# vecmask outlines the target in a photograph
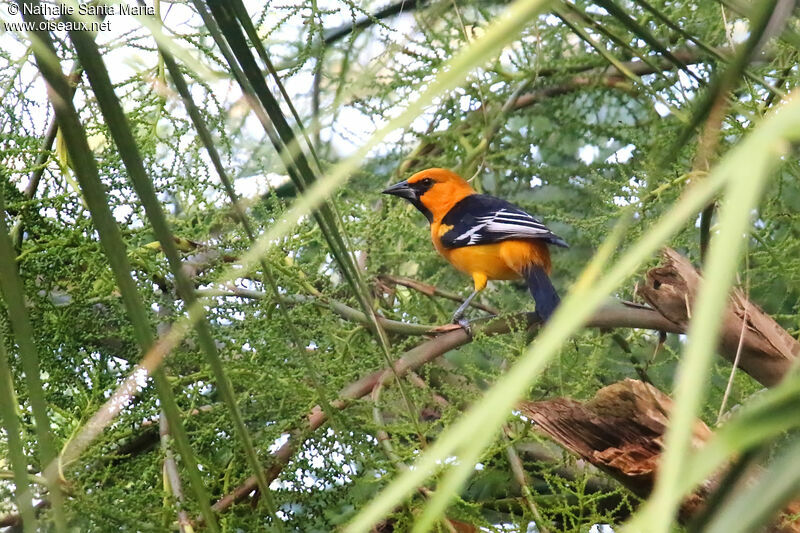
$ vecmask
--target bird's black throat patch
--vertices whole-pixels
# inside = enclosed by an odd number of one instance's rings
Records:
[[[414,198],[409,198],[409,200],[427,219],[429,223],[433,221],[433,216],[431,212],[421,201],[421,196],[427,192],[435,183],[422,183],[427,180],[421,180],[414,183],[409,183],[408,187],[414,191]]]

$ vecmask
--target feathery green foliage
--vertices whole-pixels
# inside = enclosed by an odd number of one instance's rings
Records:
[[[721,497],[702,520],[719,531],[762,525],[795,494],[796,423],[790,417],[798,398],[796,377],[769,391],[738,370],[726,405],[736,406],[702,453],[687,453],[687,423],[697,416],[714,426],[732,366],[713,355],[715,318],[732,280],[795,337],[800,329],[800,184],[796,149],[797,100],[777,108],[798,82],[795,18],[782,1],[761,3],[752,14],[728,3],[606,0],[599,2],[368,2],[198,2],[158,4],[157,17],[107,14],[108,32],[0,33],[0,239],[9,236],[2,281],[0,380],[15,387],[4,392],[0,444],[0,524],[22,517],[28,531],[35,511],[40,529],[213,530],[363,531],[376,522],[381,531],[452,531],[462,524],[502,531],[587,531],[595,524],[614,524],[642,530],[669,529],[680,497],[739,452],[766,468],[756,486]],[[561,310],[535,338],[519,324],[503,335],[482,334],[418,368],[415,374],[355,394],[350,385],[409,353],[423,356],[426,326],[446,323],[457,303],[439,294],[467,294],[468,281],[434,253],[423,217],[407,204],[378,196],[384,186],[432,165],[458,169],[478,190],[508,199],[540,217],[572,247],[554,251],[554,281],[564,300]],[[536,433],[512,410],[516,397],[590,399],[599,388],[629,377],[645,378],[666,393],[676,390],[676,427],[669,432],[664,476],[649,504]],[[706,266],[715,300],[700,297],[688,339],[671,334],[658,352],[659,334],[648,330],[580,328],[605,296],[634,300],[636,283],[666,243],[700,264],[701,243],[711,239]],[[505,313],[533,309],[527,291],[517,282],[494,282],[480,299]],[[437,295],[398,283],[398,275],[438,288]],[[162,365],[149,378],[137,365],[143,358]],[[137,394],[108,402],[125,382]],[[765,498],[750,510],[737,503],[758,493]],[[169,418],[169,433],[159,434],[161,412]],[[31,323],[23,340],[14,321]],[[52,104],[41,74],[50,80]],[[18,270],[19,284],[4,273]]]

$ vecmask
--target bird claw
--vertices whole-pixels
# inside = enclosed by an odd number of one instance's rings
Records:
[[[454,319],[454,323],[461,327],[467,334],[471,339],[472,337],[472,331],[470,323],[467,319],[463,318],[459,318],[455,320]]]

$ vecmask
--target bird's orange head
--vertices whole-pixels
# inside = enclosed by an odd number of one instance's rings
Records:
[[[426,216],[429,222],[438,221],[458,202],[465,197],[475,193],[474,189],[461,177],[454,172],[441,168],[432,168],[416,173],[407,180],[396,184],[381,192],[406,198]]]

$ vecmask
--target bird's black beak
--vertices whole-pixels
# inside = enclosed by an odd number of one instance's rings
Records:
[[[409,184],[407,180],[398,183],[382,191],[382,194],[388,194],[397,196],[411,200],[417,199],[417,193]]]

